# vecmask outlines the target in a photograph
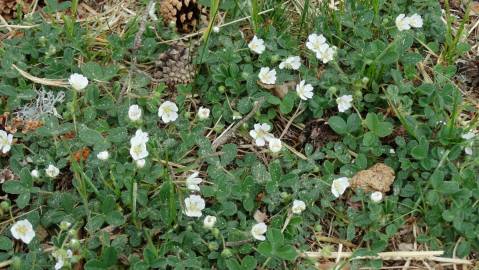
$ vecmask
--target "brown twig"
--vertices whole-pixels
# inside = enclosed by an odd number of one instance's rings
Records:
[[[261,98],[257,101],[256,101],[254,106],[252,110],[242,119],[235,125],[230,129],[223,133],[217,138],[215,140],[212,145],[213,150],[215,150],[220,146],[226,143],[234,134],[236,130],[254,116],[254,115],[261,107],[265,99]]]
[[[136,67],[137,61],[137,51],[141,46],[142,40],[142,36],[146,29],[146,22],[149,15],[149,11],[155,3],[155,0],[150,0],[147,5],[143,13],[140,21],[140,25],[137,33],[136,33],[132,50],[132,61],[128,73],[128,77],[127,81],[123,86],[121,90],[120,95],[116,104],[120,104],[122,100],[124,95],[127,93],[130,88],[131,78],[132,80],[132,75]]]

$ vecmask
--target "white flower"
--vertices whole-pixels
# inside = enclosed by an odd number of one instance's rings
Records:
[[[282,147],[282,143],[280,139],[276,138],[271,138],[269,141],[269,148],[273,153],[277,153],[277,152],[281,151]]]
[[[471,131],[471,132],[466,133],[461,135],[461,138],[465,140],[469,140],[473,139],[476,135],[475,133]]]
[[[185,214],[190,217],[201,217],[202,215],[202,211],[205,207],[205,201],[198,195],[190,195],[189,197],[184,199],[185,207]]]
[[[338,110],[340,112],[344,112],[351,108],[353,99],[352,95],[344,95],[336,99]]]
[[[35,169],[31,171],[31,176],[34,178],[38,178],[40,175],[39,171],[36,169]]]
[[[12,235],[16,240],[21,239],[24,243],[29,244],[35,236],[35,232],[31,223],[26,219],[22,220],[20,220],[15,223],[11,228],[10,230]]]
[[[334,55],[336,52],[336,47],[331,47],[327,45],[325,46],[323,46],[323,48],[319,50],[316,54],[317,59],[319,59],[325,64],[333,60],[334,59]]]
[[[203,181],[202,179],[198,177],[199,173],[200,172],[195,172],[193,173],[187,177],[186,181],[186,185],[189,190],[196,191],[200,191],[200,189],[199,184]]]
[[[130,150],[130,154],[135,161],[142,160],[148,156],[149,154],[149,152],[147,150],[146,144],[144,143],[140,143],[136,144],[132,144]]]
[[[59,170],[58,168],[51,164],[50,164],[45,171],[47,176],[52,177],[50,178],[54,178],[58,176],[60,171]]]
[[[198,110],[198,111],[197,115],[200,120],[204,120],[208,119],[210,112],[211,111],[207,108],[201,107]]]
[[[232,118],[233,120],[237,120],[242,119],[242,115],[238,112],[237,111],[233,111],[233,114]]]
[[[138,129],[135,133],[135,135],[130,139],[130,143],[131,145],[140,144],[146,144],[149,140],[149,136],[147,132],[144,132],[140,129]]]
[[[308,36],[308,40],[306,43],[306,47],[312,51],[316,53],[326,44],[326,39],[322,34],[318,35],[314,33]]]
[[[265,84],[275,84],[276,80],[276,71],[273,67],[273,69],[271,69],[268,67],[262,67],[259,72],[258,76],[261,82]]]
[[[399,31],[409,30],[411,27],[410,22],[410,18],[405,16],[405,14],[399,14],[395,20],[396,27],[397,27]]]
[[[158,116],[161,117],[163,122],[167,123],[175,121],[178,117],[178,108],[176,104],[170,101],[165,101],[165,102],[161,104],[158,110]]]
[[[135,163],[138,169],[139,167],[140,169],[144,167],[146,163],[146,160],[145,159],[141,159],[139,160],[135,160]]]
[[[306,209],[306,203],[305,205],[304,201],[299,200],[295,200],[293,201],[292,212],[295,214],[300,214],[302,212]]]
[[[300,68],[301,64],[301,58],[298,56],[290,56],[280,63],[279,66],[280,69],[290,69],[297,70]]]
[[[464,150],[467,155],[472,155],[473,153],[473,151],[471,147],[465,147],[465,149]]]
[[[207,229],[212,229],[214,227],[217,220],[218,219],[214,216],[207,215],[204,220],[203,223],[203,227]]]
[[[212,30],[213,30],[214,33],[219,33],[220,31],[220,27],[218,26],[214,26]]]
[[[97,158],[104,161],[108,159],[110,155],[108,151],[104,150],[106,151],[102,151],[97,154]]]
[[[306,100],[312,98],[314,93],[313,92],[313,88],[311,84],[305,84],[305,80],[302,80],[296,87],[296,91],[298,95],[302,100]]]
[[[58,257],[56,263],[55,262],[54,268],[55,270],[59,270],[63,268],[64,264],[64,261],[62,257]]]
[[[77,91],[81,91],[87,87],[89,82],[87,78],[87,77],[84,76],[80,74],[74,73],[75,74],[71,74],[68,80],[69,83],[73,89]]]
[[[156,13],[155,5],[156,7],[156,2],[153,2],[153,3],[149,9],[148,12],[149,17],[154,21],[158,21],[158,16],[157,18],[155,11]]]
[[[266,239],[264,235],[265,234],[267,230],[267,226],[265,223],[261,222],[261,223],[256,224],[252,227],[251,232],[252,236],[256,239],[262,241],[263,241]]]
[[[62,221],[59,226],[62,230],[66,230],[65,231],[69,229],[72,224],[70,222],[66,221]]]
[[[4,130],[0,130],[0,149],[3,154],[8,153],[6,152],[10,151],[13,139],[13,134],[9,134],[5,131]]]
[[[408,21],[410,26],[416,28],[421,28],[423,25],[423,21],[421,16],[416,13],[409,17]]]
[[[395,151],[392,147],[389,151],[390,154],[395,154]]]
[[[254,129],[249,131],[250,136],[255,140],[255,144],[258,146],[263,146],[267,143],[265,142],[270,140],[275,137],[269,132],[271,130],[271,126],[269,124],[265,123],[261,124],[257,123],[258,124],[254,124]]]
[[[371,192],[370,198],[373,202],[377,202],[376,203],[381,201],[383,197],[383,194],[381,192],[377,191],[376,191],[372,193]]]
[[[249,49],[254,52],[258,54],[262,54],[265,50],[264,40],[256,37],[255,35],[248,45]]]
[[[342,178],[335,179],[332,184],[331,189],[331,191],[336,198],[340,197],[350,185],[349,180],[347,177],[340,177]]]
[[[142,115],[142,111],[140,107],[139,106],[135,104],[130,106],[128,112],[128,116],[131,121],[136,121],[140,120]]]

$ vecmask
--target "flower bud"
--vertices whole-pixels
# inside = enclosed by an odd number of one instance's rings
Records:
[[[71,225],[71,223],[67,221],[62,221],[59,226],[61,230],[65,231],[69,229]]]
[[[209,242],[208,245],[208,247],[210,251],[214,251],[218,250],[219,246],[217,242]]]
[[[271,59],[271,62],[274,63],[278,62],[280,60],[280,56],[278,55],[273,55]]]
[[[11,267],[12,265],[12,269],[17,270],[17,269],[20,270],[22,265],[22,261],[20,257],[15,256],[14,258],[13,256]]]
[[[11,206],[9,201],[2,201],[0,204],[0,208],[3,210],[7,211],[9,210]]]
[[[211,231],[213,236],[216,238],[218,238],[220,233],[219,229],[217,228],[213,228]]]
[[[228,258],[232,256],[233,255],[231,250],[227,248],[226,248],[221,252],[221,256],[225,258]]]
[[[224,93],[226,89],[225,86],[222,85],[218,87],[218,91],[221,93]]]

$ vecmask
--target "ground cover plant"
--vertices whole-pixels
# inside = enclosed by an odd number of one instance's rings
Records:
[[[474,268],[479,248],[478,107],[478,4],[470,1],[397,0],[319,1],[301,0],[279,1],[196,0],[128,1],[16,1],[0,0],[0,169],[0,269],[377,269],[388,267],[423,269]]]

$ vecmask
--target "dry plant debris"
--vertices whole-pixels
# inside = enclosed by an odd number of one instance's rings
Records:
[[[390,167],[382,163],[377,163],[368,169],[360,171],[352,177],[351,181],[351,185],[352,189],[356,189],[360,188],[367,192],[379,191],[383,193],[388,192],[395,179],[395,174],[394,170]]]

